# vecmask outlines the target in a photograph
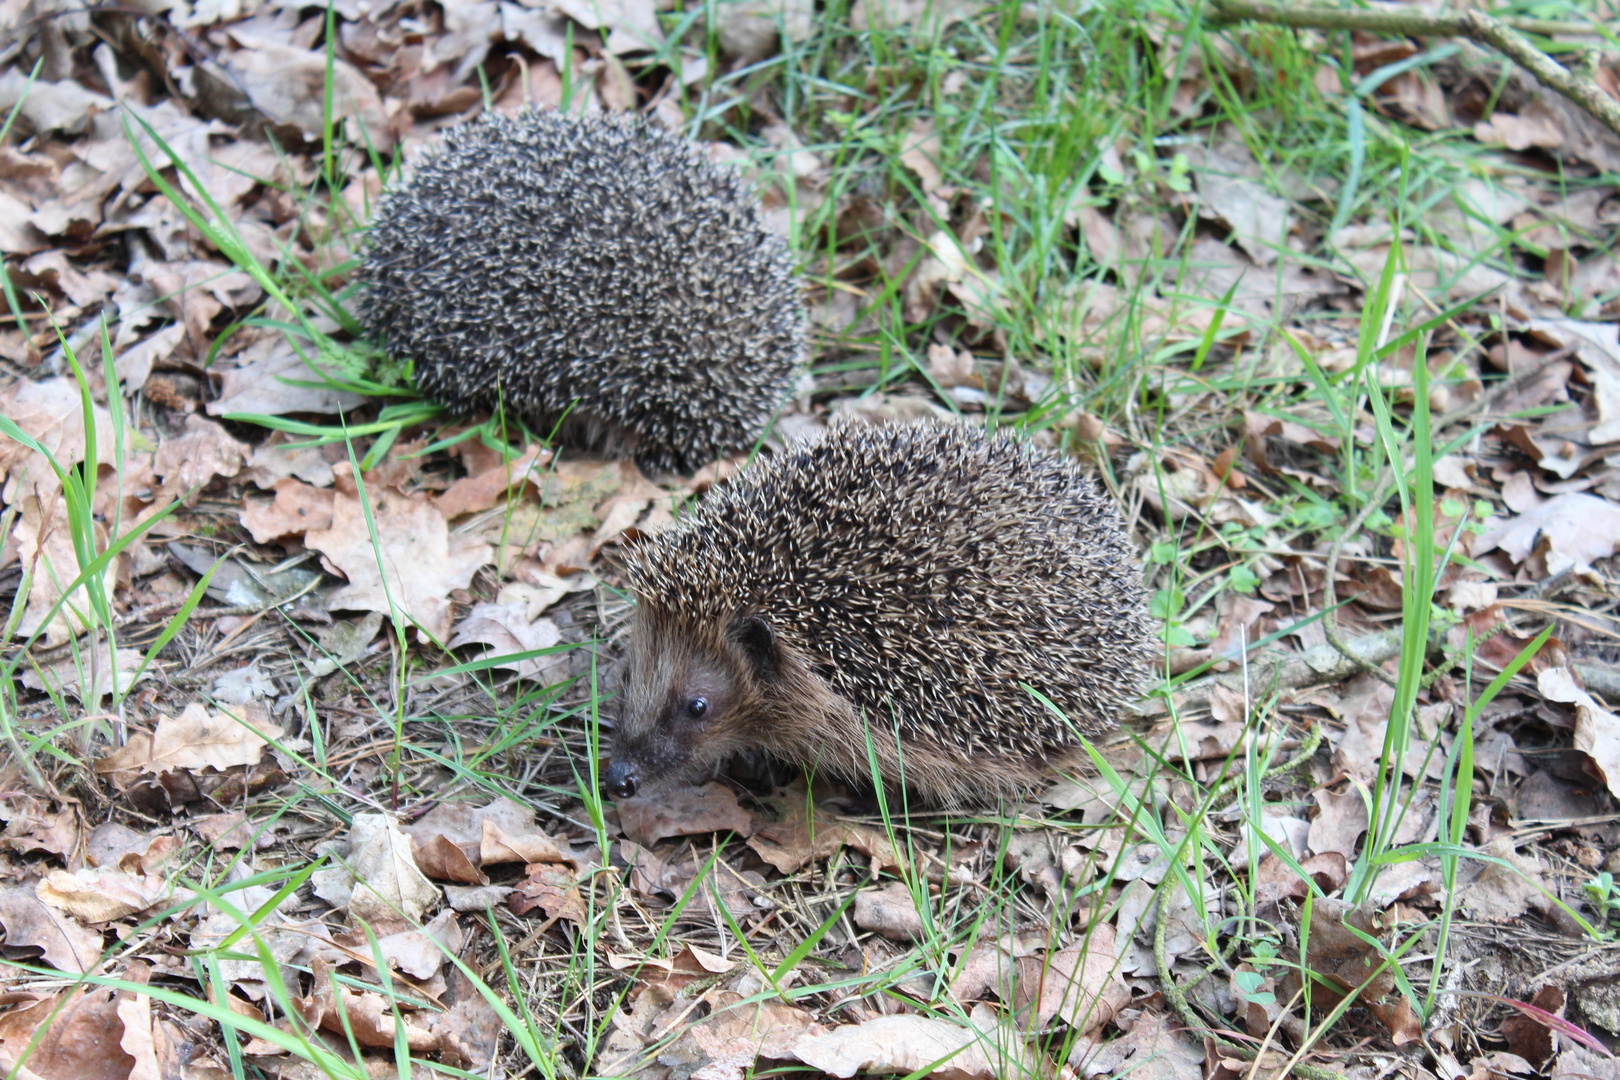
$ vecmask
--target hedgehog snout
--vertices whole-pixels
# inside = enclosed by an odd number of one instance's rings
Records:
[[[620,756],[612,761],[601,778],[603,786],[610,796],[616,799],[627,799],[635,796],[640,785],[640,771],[634,763]]]

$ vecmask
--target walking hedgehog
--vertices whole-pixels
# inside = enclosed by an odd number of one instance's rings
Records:
[[[1153,650],[1141,583],[1115,507],[1073,462],[998,434],[950,423],[887,428],[837,421],[826,434],[751,465],[668,531],[630,551],[626,571],[640,602],[627,645],[624,702],[603,784],[614,797],[628,797],[657,780],[694,779],[716,771],[734,754],[759,751],[858,783],[870,779],[869,746],[882,780],[928,802],[959,806],[1017,794],[1075,755],[1080,738],[1112,727],[1118,709],[1141,690]],[[1061,719],[1021,685],[1037,690],[1064,712]]]

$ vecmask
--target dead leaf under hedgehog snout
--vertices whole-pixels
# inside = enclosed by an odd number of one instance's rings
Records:
[[[1140,575],[1115,506],[1075,463],[1000,434],[944,422],[880,428],[841,419],[824,434],[752,464],[667,532],[629,552],[626,570],[640,603],[628,641],[621,715],[604,786],[621,799],[655,783],[706,778],[739,753],[759,752],[858,784],[870,780],[873,757],[883,781],[936,804],[980,804],[1020,794],[1075,758],[1080,736],[1104,733],[1145,684],[1153,647]],[[1064,712],[1061,718],[1020,685],[1032,686]]]

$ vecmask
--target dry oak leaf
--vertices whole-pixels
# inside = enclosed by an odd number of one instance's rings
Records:
[[[484,661],[506,657],[493,666],[517,672],[519,676],[534,682],[550,683],[566,677],[568,666],[566,656],[561,653],[532,656],[519,655],[556,646],[561,642],[560,631],[551,619],[543,617],[530,621],[526,613],[526,604],[518,602],[509,604],[485,603],[474,605],[457,628],[447,648],[454,650],[469,644],[477,643],[491,646],[470,659]]]
[[[152,733],[134,732],[125,746],[95,763],[97,773],[108,774],[133,770],[143,773],[161,773],[174,770],[226,769],[257,764],[268,741],[280,738],[284,732],[269,720],[264,706],[255,703],[238,707],[234,715],[226,712],[211,713],[198,702],[189,704],[177,719],[161,714]]]
[[[334,497],[332,526],[328,529],[307,531],[304,544],[325,556],[323,561],[346,577],[350,583],[333,594],[328,605],[331,610],[355,609],[391,614],[390,596],[396,608],[435,640],[444,641],[450,629],[451,611],[448,592],[467,587],[478,569],[492,560],[491,546],[471,536],[451,536],[443,516],[425,495],[411,497],[387,490],[370,493],[378,545],[388,581],[386,590],[362,505],[357,496],[341,491]]]
[[[371,813],[354,816],[345,864],[316,874],[319,895],[336,905],[347,905],[352,918],[373,922],[402,917],[411,922],[419,922],[427,910],[438,902],[440,893],[415,864],[410,837],[403,833],[387,814]]]
[[[298,412],[333,413],[357,408],[367,400],[363,395],[325,385],[319,371],[313,369],[293,348],[284,335],[278,333],[253,340],[227,363],[214,365],[221,379],[220,396],[207,404],[206,411],[212,416],[245,413],[276,415]]]
[[[91,987],[68,991],[25,1008],[0,1014],[0,1068],[9,1076],[14,1070],[47,1080],[129,1080],[138,1062],[120,1047],[125,1025],[118,1012],[119,993],[111,988]]]
[[[186,418],[185,433],[180,437],[166,440],[158,447],[153,459],[152,472],[163,480],[162,488],[154,501],[160,504],[182,497],[187,508],[195,506],[204,487],[217,476],[226,479],[234,478],[244,466],[250,447],[231,437],[220,424],[192,413]]]
[[[1056,1019],[1084,1034],[1112,1020],[1130,999],[1129,989],[1118,975],[1115,930],[1111,924],[1094,924],[1085,940],[1044,958],[1027,957],[1020,961],[1022,976],[1014,1000],[1028,1027],[1042,1031]]]
[[[987,1006],[979,1005],[971,1012],[972,1027],[966,1027],[943,1020],[914,1015],[882,1016],[859,1024],[827,1029],[812,1029],[794,1042],[792,1055],[814,1069],[845,1079],[859,1072],[933,1075],[948,1080],[985,1080],[1006,1075],[1037,1075],[1033,1062],[1007,1059],[1007,1053],[1022,1045],[1017,1041],[1010,1042],[1000,1030],[994,1014]]]
[[[444,840],[458,847],[472,864],[481,865],[490,860],[491,852],[482,849],[492,824],[500,837],[510,834],[525,836],[535,831],[535,815],[533,810],[507,798],[500,798],[481,806],[457,802],[441,802],[425,815],[400,829],[420,846],[435,840]],[[523,853],[503,851],[497,862],[529,861]]]
[[[317,488],[328,488],[334,483],[334,472],[318,446],[290,446],[291,436],[276,430],[266,442],[253,449],[241,477],[262,489],[271,489],[282,479],[295,477]]]
[[[84,923],[99,924],[129,917],[166,902],[174,895],[169,883],[160,877],[132,874],[116,870],[82,868],[73,873],[62,870],[54,870],[36,884],[36,893],[41,901]]]
[[[520,831],[505,829],[497,820],[484,819],[479,850],[480,864],[484,866],[516,862],[528,864],[553,863],[564,863],[577,868],[580,864],[579,858],[557,841],[530,823]]]
[[[74,974],[86,973],[100,960],[103,948],[102,935],[83,926],[41,900],[32,886],[20,885],[0,889],[0,927],[4,928],[4,942],[11,947],[41,949],[46,962],[59,970]],[[5,1051],[4,1041],[0,1039],[0,1051]]]
[[[501,462],[477,474],[464,477],[456,481],[435,500],[448,521],[461,515],[490,509],[511,495],[515,497],[526,484],[540,485],[544,478],[544,470],[552,460],[552,451],[530,445],[521,456],[509,462]]]
[[[353,1038],[360,1046],[380,1049],[395,1047],[396,1017],[391,1000],[376,992],[357,993],[338,983],[334,977],[333,964],[323,957],[316,957],[312,963],[313,989],[308,999],[295,999],[295,1005],[306,1022],[341,1038]],[[405,1043],[414,1054],[439,1050],[439,1037],[418,1024],[416,1014],[401,1009],[398,1019],[404,1023]]]
[[[43,851],[62,857],[77,849],[82,835],[78,806],[74,803],[66,803],[56,810],[47,810],[47,803],[35,797],[20,793],[12,793],[9,798],[0,799],[0,822],[4,823],[0,836],[0,849],[21,854]],[[89,844],[94,845],[93,832]]]
[[[377,947],[389,969],[399,971],[417,980],[428,980],[444,966],[447,955],[460,955],[466,937],[453,911],[443,910],[429,923],[419,928],[413,926],[376,937]],[[371,944],[364,932],[358,930],[334,936],[337,948],[325,950],[321,955],[340,964],[349,962],[358,955],[364,955],[369,960],[372,954]]]
[[[880,830],[856,823],[818,818],[813,827],[805,815],[802,805],[793,805],[782,820],[768,823],[758,822],[746,842],[755,853],[782,873],[790,874],[812,861],[830,856],[846,845],[871,858],[874,868],[893,873],[898,872],[903,864],[903,858]]]
[[[636,843],[649,847],[665,837],[728,831],[747,837],[753,832],[753,818],[739,806],[735,793],[727,786],[718,782],[711,782],[700,787],[686,786],[663,787],[646,795],[617,801],[621,827],[625,836]]]
[[[1069,1056],[1069,1064],[1083,1078],[1118,1077],[1122,1080],[1182,1080],[1199,1075],[1204,1053],[1182,1031],[1173,1028],[1166,1018],[1156,1013],[1143,1012],[1123,1036],[1103,1041],[1099,1033],[1077,1041]]]
[[[538,907],[550,920],[565,919],[580,927],[589,923],[589,916],[574,873],[553,864],[546,863],[533,867],[527,878],[514,888],[508,898],[508,906],[514,914],[521,916]]]
[[[1488,518],[1474,545],[1474,554],[1478,556],[1499,548],[1521,564],[1545,544],[1547,549],[1546,562],[1549,575],[1589,564],[1612,555],[1620,544],[1620,507],[1606,499],[1586,493],[1564,493],[1547,500],[1515,518]]]
[[[1262,172],[1242,143],[1228,143],[1214,149],[1197,146],[1188,147],[1185,152],[1193,166],[1201,198],[1197,208],[1201,217],[1222,221],[1232,230],[1234,240],[1258,267],[1271,266],[1283,250],[1291,227],[1290,207],[1287,200],[1271,192],[1255,179]]]
[[[814,1027],[814,1017],[806,1011],[780,1002],[745,1003],[741,994],[720,990],[710,998],[711,1012],[709,1018],[688,1028],[677,1042],[690,1042],[706,1061],[690,1073],[692,1080],[742,1080],[753,1073],[757,1059],[785,1060],[793,1058],[793,1047],[799,1038]],[[679,1055],[680,1047],[672,1047],[670,1051]]]
[[[924,926],[916,905],[916,900],[904,882],[892,882],[880,888],[860,890],[855,897],[852,915],[855,925],[862,929],[874,931],[893,941],[921,940],[924,935]]]
[[[222,65],[232,74],[255,108],[275,124],[295,128],[308,137],[315,137],[323,130],[326,95],[330,90],[334,118],[344,123],[344,133],[355,146],[370,146],[383,153],[394,147],[395,131],[380,94],[368,78],[347,61],[234,30],[233,35],[246,47],[225,57]]]
[[[87,440],[82,396],[74,379],[54,378],[37,381],[19,380],[0,395],[0,414],[17,424],[20,429],[39,443],[58,467],[67,470],[84,459]],[[49,460],[8,437],[0,437],[0,502],[14,506],[22,494],[35,492],[48,503],[61,488]],[[95,432],[97,465],[112,465],[115,445],[111,417],[105,408],[92,404],[91,411]]]

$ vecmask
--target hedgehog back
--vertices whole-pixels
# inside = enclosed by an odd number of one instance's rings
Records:
[[[1138,693],[1147,673],[1150,637],[1141,584],[1115,507],[1073,462],[971,427],[933,424],[888,428],[849,424],[755,464],[709,496],[675,528],[631,554],[630,577],[651,626],[723,627],[740,614],[767,618],[782,642],[809,658],[818,674],[882,728],[897,722],[903,742],[922,742],[962,757],[999,753],[1038,758],[1112,725],[1119,708]],[[1019,686],[1032,685],[1066,712],[1071,729]]]
[[[406,183],[385,195],[369,235],[361,276],[365,285],[361,316],[369,333],[383,336],[391,354],[413,359],[420,392],[460,413],[505,405],[545,435],[572,404],[571,425],[588,441],[633,453],[650,467],[692,469],[726,451],[751,446],[790,390],[805,357],[803,315],[788,247],[765,227],[756,204],[738,173],[712,163],[698,148],[637,121],[530,110],[513,117],[490,114],[449,132]]]

